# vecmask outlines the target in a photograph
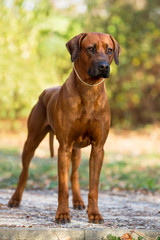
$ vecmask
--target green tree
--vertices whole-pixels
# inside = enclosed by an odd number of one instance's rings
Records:
[[[0,118],[10,118],[14,119],[28,116],[29,111],[37,99],[38,96],[43,89],[49,87],[62,84],[70,68],[69,54],[65,48],[65,44],[74,31],[77,25],[77,22],[73,23],[71,28],[72,19],[54,8],[52,2],[44,0],[36,1],[34,2],[33,6],[28,6],[26,0],[14,1],[12,6],[9,7],[6,0],[0,4],[0,82],[1,88],[0,103],[1,107]]]

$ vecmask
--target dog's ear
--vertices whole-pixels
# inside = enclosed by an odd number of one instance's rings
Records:
[[[71,56],[71,61],[74,62],[75,62],[75,61],[79,55],[80,50],[81,46],[81,43],[83,39],[84,39],[87,34],[86,33],[82,33],[72,38],[71,40],[66,43],[66,46]]]
[[[118,43],[111,35],[109,35],[114,45],[114,60],[117,65],[119,64],[119,58],[118,60],[121,50],[120,45]]]

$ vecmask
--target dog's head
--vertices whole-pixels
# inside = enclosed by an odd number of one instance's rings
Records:
[[[116,40],[110,35],[109,34],[97,33],[82,33],[72,38],[68,43],[67,41],[66,46],[71,56],[71,60],[77,64],[83,74],[88,75],[88,77],[93,78],[91,79],[107,78],[109,77],[110,69],[110,65],[113,59],[113,57],[115,62],[118,66],[119,62],[118,57],[119,57],[120,51],[120,47]]]

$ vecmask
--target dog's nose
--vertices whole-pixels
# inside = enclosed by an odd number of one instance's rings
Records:
[[[102,72],[107,72],[109,69],[109,64],[106,62],[99,62],[98,67],[98,69]]]

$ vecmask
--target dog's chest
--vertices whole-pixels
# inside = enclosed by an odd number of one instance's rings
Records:
[[[105,121],[108,113],[108,108],[105,101],[104,102],[100,101],[91,101],[90,99],[84,103],[81,103],[77,112],[77,119],[75,120],[79,120],[81,124],[90,125],[91,125],[98,121],[101,122],[101,121]]]
[[[75,126],[72,133],[73,133],[74,147],[83,148],[93,143],[91,142],[98,142],[103,138],[105,130],[104,129],[104,123],[97,119],[92,118],[88,119],[86,116],[88,115],[84,115],[82,119],[77,119]]]
[[[96,142],[105,137],[105,128],[107,127],[108,117],[107,111],[102,109],[101,112],[99,109],[99,112],[96,108],[92,107],[89,107],[91,108],[84,108],[75,121],[74,128],[73,130],[75,143],[74,144],[75,147],[81,147],[79,148],[85,147],[89,145],[93,142]]]

